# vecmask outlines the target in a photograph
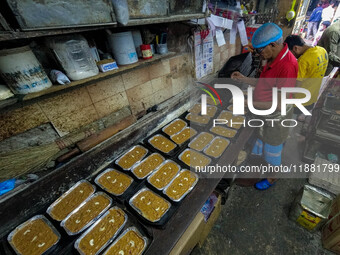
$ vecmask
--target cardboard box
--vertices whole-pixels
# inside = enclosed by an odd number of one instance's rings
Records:
[[[334,217],[326,223],[322,230],[322,237],[321,235],[322,243],[324,248],[332,251],[337,254],[340,254],[340,214]]]
[[[205,224],[203,214],[199,212],[196,216],[195,218],[172,250],[170,254],[171,255],[185,255],[190,254],[190,253],[197,244],[199,240]]]
[[[118,69],[118,67],[115,61],[116,60],[110,59],[104,59],[106,60],[102,60],[98,62],[97,61],[97,65],[101,72],[106,72],[111,71],[117,69]]]
[[[201,247],[206,239],[217,219],[220,214],[221,210],[221,196],[219,196],[214,209],[211,214],[206,223],[203,215],[200,211],[195,218],[172,250],[170,255],[187,255],[191,253],[191,252],[197,244]]]
[[[340,195],[338,196],[333,200],[331,208],[331,212],[329,216],[329,220],[330,219],[340,213]]]
[[[215,205],[215,207],[207,221],[208,222],[204,222],[204,225],[202,233],[201,232],[199,243],[198,241],[199,247],[202,247],[206,239],[212,228],[216,222],[221,212],[221,195],[220,197],[219,195],[218,200]]]

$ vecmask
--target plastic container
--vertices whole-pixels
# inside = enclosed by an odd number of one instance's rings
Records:
[[[148,43],[148,45],[144,45],[144,44],[139,47],[141,47],[142,55],[143,59],[151,59],[152,57],[152,52],[151,47]]]
[[[47,40],[47,44],[52,50],[65,71],[68,77],[72,80],[79,80],[94,76],[98,74],[99,72],[98,68],[94,59],[92,56],[90,48],[87,41],[83,36],[79,35],[71,35],[67,36],[64,36],[52,38]]]
[[[137,54],[139,55],[137,56],[141,58],[142,56],[141,48],[140,47],[143,43],[140,31],[139,30],[136,30],[132,31],[132,33],[133,39]]]
[[[114,33],[108,36],[109,44],[115,59],[116,60],[118,65],[126,65],[138,62],[138,59],[132,34],[132,31],[127,31],[129,32]]]
[[[157,44],[156,47],[157,53],[161,55],[169,53],[168,52],[167,44]]]
[[[3,79],[15,94],[26,94],[34,92],[37,92],[52,86],[52,84],[45,72],[43,68],[32,51],[27,45],[23,47],[16,48],[10,49],[5,49],[0,51],[0,68],[1,76]]]

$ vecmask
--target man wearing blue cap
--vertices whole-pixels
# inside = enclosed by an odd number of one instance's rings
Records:
[[[283,43],[282,30],[275,23],[266,23],[256,30],[252,40],[252,44],[255,49],[256,53],[260,55],[267,62],[262,71],[259,80],[255,80],[244,76],[237,71],[232,74],[231,78],[255,86],[253,97],[253,104],[255,108],[260,110],[270,109],[272,105],[272,89],[276,86],[279,90],[283,87],[294,87],[298,73],[298,64],[296,59],[289,49],[287,44]],[[267,163],[276,166],[281,165],[281,155],[284,143],[288,137],[288,129],[281,126],[280,121],[274,122],[274,127],[270,126],[265,126],[259,130],[258,138],[251,154],[263,156]],[[290,119],[293,113],[293,107],[289,107],[286,116],[282,116],[278,111],[280,110],[280,104],[278,104],[277,111],[270,116],[266,116],[266,119]],[[255,187],[260,190],[265,190],[274,184],[275,179],[265,179],[255,184]]]

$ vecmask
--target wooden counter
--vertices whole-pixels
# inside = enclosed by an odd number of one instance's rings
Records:
[[[157,130],[157,129],[178,116],[188,109],[192,98],[192,91],[187,91],[172,98],[159,106],[159,110],[145,116],[136,123],[87,152],[75,158],[66,164],[52,171],[42,178],[22,189],[16,192],[0,197],[0,254],[13,254],[7,249],[3,248],[8,245],[6,240],[8,233],[18,225],[35,215],[44,213],[49,205],[71,186],[78,181],[82,179],[91,179],[104,169],[118,156],[124,151]],[[149,228],[153,234],[153,240],[148,249],[146,254],[168,254],[180,238],[223,176],[213,178],[201,178],[196,187],[184,200],[179,208],[167,224],[165,229]],[[219,161],[219,165],[225,165],[232,164],[237,157],[239,152],[244,146],[251,136],[254,130],[250,128],[242,128],[236,143],[232,143]],[[73,246],[69,245],[70,253],[66,254],[74,254],[71,251]]]

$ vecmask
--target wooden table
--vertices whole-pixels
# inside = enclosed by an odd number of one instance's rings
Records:
[[[146,254],[154,255],[155,254],[169,254],[180,238],[202,207],[210,195],[214,190],[222,178],[205,178],[200,180],[194,190],[186,197],[177,211],[167,224],[165,229],[161,229],[153,228],[153,241]],[[254,128],[247,127],[242,129],[236,143],[231,144],[218,162],[219,165],[228,165],[233,163],[244,146],[254,132]]]

